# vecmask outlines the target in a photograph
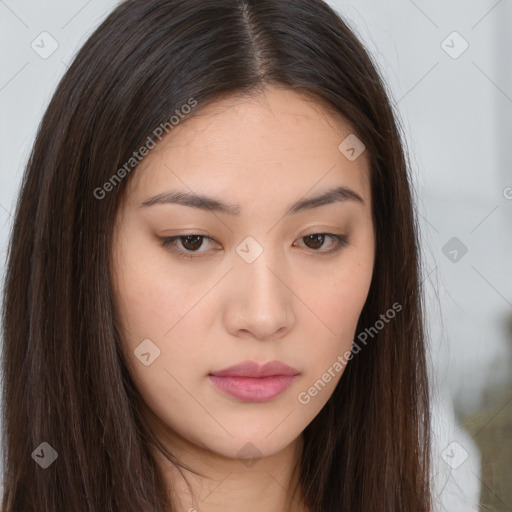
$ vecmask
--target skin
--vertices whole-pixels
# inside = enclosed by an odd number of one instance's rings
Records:
[[[210,512],[302,510],[300,490],[294,493],[302,445],[302,432],[330,398],[344,370],[340,370],[306,405],[298,401],[299,394],[308,390],[352,346],[357,322],[368,294],[374,263],[375,236],[371,210],[370,170],[366,152],[351,162],[337,147],[354,129],[315,100],[292,91],[269,87],[257,97],[229,97],[200,109],[179,124],[144,159],[133,174],[117,218],[113,246],[113,269],[116,298],[124,332],[123,352],[130,375],[144,399],[143,412],[166,448],[194,471],[179,472],[155,450],[169,483],[178,491],[172,498],[178,510]],[[208,373],[248,360],[264,363],[276,359],[300,370],[292,385],[281,394],[265,402],[245,402],[223,393],[208,380]],[[173,190],[205,194],[241,206],[237,216],[174,204],[140,205],[150,197]],[[337,202],[284,217],[285,209],[294,202],[337,186],[349,187],[365,200]],[[196,254],[195,258],[182,257],[163,246],[160,237],[179,235],[207,235],[213,238],[176,242],[176,250]],[[159,348],[161,354],[147,367],[133,353],[145,338]],[[249,264],[235,250],[250,235],[264,251]],[[317,233],[348,235],[348,244],[335,252],[326,253],[337,244],[328,237],[315,241],[306,236]],[[249,441],[260,456],[248,462],[242,460]],[[192,487],[195,501],[184,482],[184,476]]]

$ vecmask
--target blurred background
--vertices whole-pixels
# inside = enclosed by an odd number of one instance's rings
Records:
[[[403,130],[418,207],[424,267],[424,279],[429,335],[429,357],[433,402],[433,480],[437,511],[460,512],[487,511],[512,512],[512,30],[512,0],[390,0],[382,3],[375,0],[329,1],[330,5],[342,15],[370,51],[386,83]],[[8,240],[19,184],[38,125],[55,87],[81,45],[118,2],[110,0],[0,0],[0,266],[2,289]]]

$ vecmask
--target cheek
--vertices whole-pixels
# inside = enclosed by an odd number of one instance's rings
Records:
[[[332,279],[332,286],[329,294],[324,294],[324,302],[321,307],[333,331],[337,334],[342,334],[347,331],[353,334],[359,317],[368,295],[371,278],[371,269],[362,266],[360,267],[354,266],[350,271],[344,272],[336,279]]]
[[[373,271],[373,259],[369,253],[363,256],[354,254],[344,260],[338,271],[330,273],[328,278],[321,280],[310,295],[313,299],[307,304],[321,321],[316,322],[305,342],[304,350],[309,356],[310,365],[308,378],[310,382],[320,379],[330,368],[333,377],[325,376],[330,383],[327,387],[332,391],[344,371],[338,364],[333,371],[333,364],[340,360],[340,356],[346,361],[346,352],[351,350],[356,333],[357,324],[368,295]],[[315,343],[310,343],[313,338]]]
[[[194,301],[193,291],[194,287],[188,278],[178,273],[170,273],[165,252],[157,249],[148,250],[136,244],[127,244],[122,249],[123,258],[118,260],[118,297],[122,319],[128,338],[127,342],[131,345],[135,344],[132,349],[143,339],[150,336],[160,339],[164,338],[187,313]]]
[[[117,302],[124,333],[122,350],[128,366],[143,389],[149,389],[152,385],[158,387],[162,381],[169,383],[170,376],[165,370],[180,376],[190,374],[191,367],[198,358],[201,345],[192,341],[200,338],[199,325],[194,317],[196,313],[194,306],[204,293],[203,287],[207,289],[200,275],[171,271],[167,253],[156,246],[148,247],[151,241],[139,241],[133,236],[134,241],[126,240],[119,248],[118,257],[115,262],[117,271]],[[147,368],[138,360],[134,351],[148,338],[156,347],[155,352],[159,355]]]
[[[361,312],[368,296],[373,270],[373,259],[371,251],[352,251],[346,258],[342,258],[336,268],[322,279],[319,280],[315,292],[311,295],[314,299],[314,309],[319,312],[321,317],[329,328],[332,335],[344,337],[347,333],[353,335]]]
[[[158,259],[143,258],[138,247],[123,247],[123,260],[119,261],[117,282],[119,310],[125,335],[122,341],[122,350],[126,366],[135,385],[146,404],[170,425],[174,425],[173,420],[174,416],[169,411],[169,404],[173,404],[172,410],[187,410],[189,397],[182,392],[179,383],[187,381],[194,372],[194,367],[199,357],[199,346],[190,342],[190,337],[195,337],[187,330],[188,322],[187,314],[195,301],[190,291],[191,286],[185,286],[181,278],[171,274]],[[150,364],[145,365],[140,355],[148,352]],[[144,351],[140,350],[141,346],[148,347]],[[170,343],[172,339],[172,351]]]

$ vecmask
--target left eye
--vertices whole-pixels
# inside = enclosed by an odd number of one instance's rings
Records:
[[[341,247],[347,244],[347,240],[346,236],[327,233],[314,233],[316,234],[306,235],[300,239],[312,244],[312,246],[306,245],[310,248],[315,250],[323,246],[324,243],[327,237],[332,240],[334,247],[324,252],[332,252]]]
[[[214,241],[211,237],[205,235],[193,234],[188,235],[178,235],[170,237],[161,238],[162,246],[171,250],[184,257],[192,258],[194,253],[205,253],[199,250],[203,244],[203,240]],[[348,244],[348,238],[344,235],[340,235],[329,233],[315,233],[300,238],[299,240],[304,240],[307,247],[316,252],[325,254],[335,252]],[[334,247],[330,249],[322,251],[317,250],[323,246],[327,238],[331,240]],[[181,243],[182,248],[178,247],[178,242]]]

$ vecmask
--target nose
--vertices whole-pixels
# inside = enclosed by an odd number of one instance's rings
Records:
[[[271,257],[270,251],[264,251],[252,264],[239,259],[230,275],[228,308],[224,319],[228,330],[232,335],[242,338],[253,338],[259,340],[275,340],[284,336],[292,328],[295,318],[292,307],[293,294],[289,287],[286,272],[283,267],[278,265],[275,258]]]

